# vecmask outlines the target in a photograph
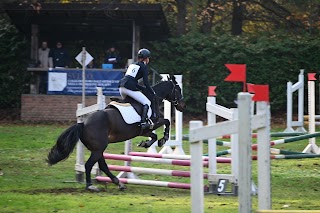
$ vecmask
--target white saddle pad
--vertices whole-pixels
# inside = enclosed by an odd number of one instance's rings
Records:
[[[122,116],[124,120],[127,124],[131,124],[136,123],[141,121],[141,117],[131,105],[132,104],[126,103],[120,103],[113,101],[108,104],[111,105],[117,108]],[[150,118],[151,114],[151,110],[148,111],[148,115]]]

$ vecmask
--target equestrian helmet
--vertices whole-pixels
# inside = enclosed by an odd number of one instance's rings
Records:
[[[147,49],[143,48],[145,49],[140,49],[138,52],[138,58],[143,58],[144,59],[152,57],[151,56],[151,52]]]

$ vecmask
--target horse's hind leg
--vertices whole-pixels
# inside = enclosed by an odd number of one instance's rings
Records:
[[[120,181],[116,176],[111,173],[106,163],[104,158],[102,156],[98,161],[99,167],[112,181],[112,182],[118,186],[120,190],[122,190],[126,189],[126,186],[122,183]]]
[[[91,174],[91,172],[92,168],[97,161],[103,156],[102,152],[91,152],[91,154],[88,160],[85,164],[86,183],[86,187],[88,190],[95,191],[100,191],[96,187],[92,185]]]

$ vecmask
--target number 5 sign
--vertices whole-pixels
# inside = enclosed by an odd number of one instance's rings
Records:
[[[228,180],[226,179],[219,179],[218,182],[217,188],[216,190],[218,194],[220,193],[224,193],[226,190],[228,184]]]

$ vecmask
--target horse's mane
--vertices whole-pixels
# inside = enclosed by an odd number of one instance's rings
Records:
[[[171,80],[160,80],[162,81],[158,81],[155,85],[152,86],[153,89],[157,90],[163,87],[169,83],[172,83]]]

